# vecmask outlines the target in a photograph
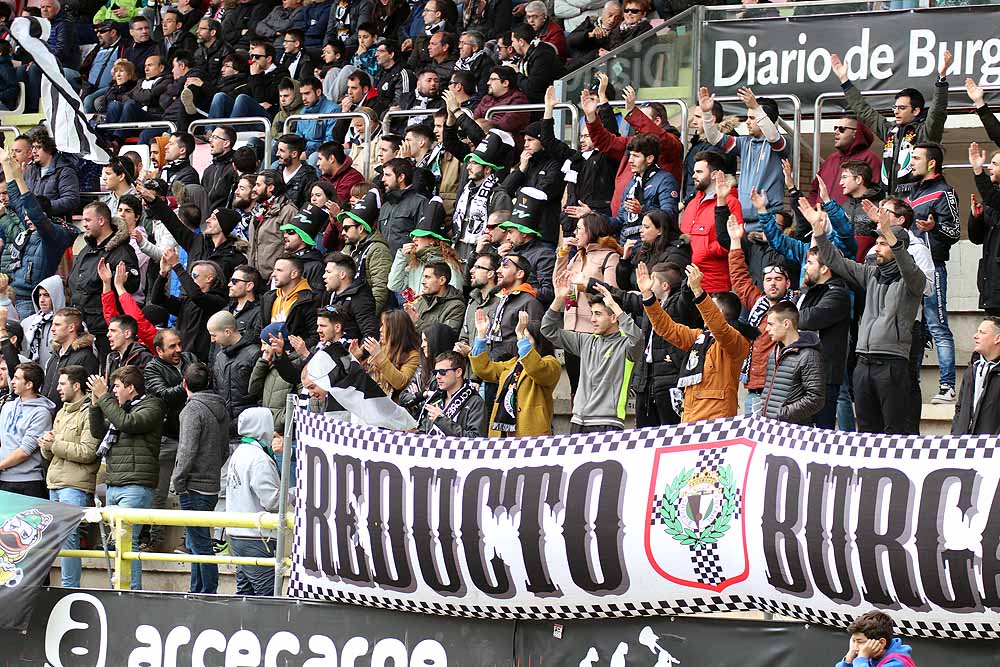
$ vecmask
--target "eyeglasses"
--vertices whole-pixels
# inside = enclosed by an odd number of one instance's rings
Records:
[[[212,135],[209,136],[209,140],[211,140],[228,141],[228,137],[222,136],[212,134]]]
[[[441,377],[445,375],[450,372],[458,370],[454,368],[447,368],[445,369],[433,369],[433,374],[436,376]]]
[[[881,212],[887,213],[896,217],[901,217],[901,214],[900,214],[893,209],[887,208],[883,208],[882,207]]]
[[[854,131],[858,128],[853,127],[843,126],[834,126],[834,133],[844,133],[848,131]]]
[[[894,110],[903,111],[909,109],[913,108],[912,107],[911,105],[895,105],[892,107]]]
[[[525,267],[518,261],[509,257],[501,261],[501,266],[505,267],[509,265],[512,265],[526,273],[529,273],[529,269]]]
[[[472,270],[492,271],[493,270],[490,266],[473,265]]]
[[[230,285],[242,282],[243,283],[248,283],[252,281],[238,278],[234,276],[228,280]]]

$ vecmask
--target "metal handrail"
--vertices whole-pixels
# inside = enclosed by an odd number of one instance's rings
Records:
[[[801,101],[798,96],[791,94],[769,94],[765,96],[769,99],[791,101],[793,108],[793,119],[792,134],[793,138],[792,149],[792,165],[796,188],[799,184],[799,173],[801,161],[801,147],[800,143],[802,115]],[[742,100],[737,96],[718,96],[713,99],[719,102],[737,102]]]
[[[666,99],[636,99],[636,106],[646,103],[659,103],[665,106],[678,106],[681,110],[681,141],[683,146],[688,147],[688,125],[689,107],[687,101],[679,98],[670,98]],[[627,105],[625,100],[608,101],[609,106],[613,107],[623,107]]]
[[[545,109],[545,104],[539,103],[526,104],[500,105],[492,107],[484,113],[487,120],[492,116],[498,113],[517,113],[539,111]],[[559,102],[554,107],[555,110],[563,109],[569,111],[571,117],[571,121],[574,131],[570,133],[570,146],[575,150],[579,150],[579,110],[574,104],[567,102]]]
[[[170,133],[177,132],[177,126],[174,122],[166,120],[155,120],[151,121],[141,121],[117,123],[102,123],[97,125],[97,128],[102,130],[135,129],[141,130],[161,127],[169,129]]]
[[[21,130],[17,127],[12,125],[0,125],[0,133],[8,132],[12,132],[15,136],[15,137],[21,134]]]
[[[241,125],[255,125],[259,124],[264,126],[264,163],[269,169],[271,162],[271,137],[272,121],[266,117],[259,116],[257,117],[225,118],[214,118],[199,119],[189,123],[187,131],[192,134],[195,127],[199,127],[224,125],[228,126]]]
[[[828,100],[846,98],[846,94],[842,92],[829,92],[818,95],[814,103],[813,122],[813,174],[818,173],[822,161],[820,153],[821,149],[823,108]],[[859,91],[862,97],[895,97],[902,89],[878,90]],[[970,168],[971,164],[966,162],[942,165],[942,169],[951,168]],[[1000,84],[980,86],[984,92],[993,92],[1000,91]],[[948,96],[960,93],[966,93],[966,87],[949,87]],[[876,137],[881,141],[883,137]]]
[[[370,153],[371,149],[372,121],[366,113],[359,111],[343,111],[337,112],[314,114],[294,114],[287,117],[284,122],[282,129],[283,133],[290,133],[294,124],[301,120],[312,120],[362,118],[364,127],[363,135],[364,141],[363,158],[363,173],[367,181],[370,177]]]

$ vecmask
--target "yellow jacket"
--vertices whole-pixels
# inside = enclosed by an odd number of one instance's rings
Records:
[[[517,357],[501,362],[490,360],[488,350],[470,357],[472,371],[484,381],[496,383],[502,388],[507,378],[513,370],[518,361],[522,361],[523,369],[517,381],[516,394],[517,411],[515,437],[548,435],[552,434],[553,406],[553,392],[561,373],[561,365],[554,356],[541,357],[533,347],[524,357]],[[488,434],[491,438],[506,435],[490,428]],[[490,415],[491,426],[498,406],[495,402]]]

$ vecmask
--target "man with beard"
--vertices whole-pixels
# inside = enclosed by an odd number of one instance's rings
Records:
[[[810,221],[819,252],[819,260],[830,268],[834,275],[844,278],[850,288],[866,293],[865,309],[859,324],[857,348],[858,361],[854,376],[855,405],[859,432],[901,435],[907,432],[908,403],[913,399],[909,391],[911,381],[908,367],[913,323],[921,303],[927,278],[908,251],[909,233],[901,227],[890,225],[890,216],[882,209],[878,215],[879,236],[874,247],[875,265],[863,265],[842,257],[827,237],[821,221],[816,219]]]
[[[847,163],[857,161],[865,163],[874,177],[870,179],[870,184],[879,182],[880,159],[869,150],[875,136],[868,127],[852,116],[846,115],[838,120],[834,127],[834,152],[823,160],[818,172],[811,185],[810,203],[815,204],[819,199],[819,180],[823,181],[831,199],[844,206],[847,201],[847,195],[843,192],[841,180],[842,171]]]
[[[414,110],[434,110],[444,106],[440,93],[440,86],[441,78],[437,71],[431,68],[425,68],[418,71],[415,98],[414,104],[409,109]],[[431,115],[408,117],[406,123],[407,127],[419,124],[430,124]]]
[[[454,349],[467,358],[471,352],[471,343],[475,342],[476,332],[475,316],[478,310],[483,310],[488,319],[492,319],[499,297],[499,291],[497,283],[499,267],[501,260],[497,254],[484,252],[473,255],[469,272],[471,289],[463,325],[459,333],[459,340]]]
[[[529,103],[527,95],[519,89],[517,72],[512,67],[501,65],[492,68],[489,73],[486,84],[486,93],[475,108],[473,115],[476,119],[485,118],[486,112],[494,106],[504,106]],[[530,114],[511,112],[502,112],[491,116],[490,120],[495,128],[502,129],[512,134],[516,134],[522,132],[530,121]]]
[[[715,182],[719,175],[724,179],[725,161],[719,152],[703,151],[696,156],[695,165],[692,177],[696,193],[695,197],[687,203],[683,211],[680,223],[681,232],[691,239],[692,262],[698,265],[703,274],[703,283],[706,291],[710,293],[729,291],[731,286],[728,261],[728,251],[717,233],[716,222],[716,209],[727,208],[729,213],[742,223],[742,208],[735,192],[731,189],[721,198],[717,195]]]
[[[316,171],[313,167],[303,161],[306,141],[302,136],[295,134],[284,134],[278,138],[277,159],[278,163],[282,168],[282,178],[285,185],[284,197],[300,208],[308,201],[310,188],[318,178]]]
[[[308,204],[296,216],[280,227],[283,234],[282,246],[285,254],[298,258],[303,264],[303,276],[308,282],[310,288],[316,294],[322,294],[325,288],[323,278],[325,263],[322,255],[316,248],[316,236],[329,220],[329,214],[325,209]]]
[[[234,237],[243,241],[249,241],[250,226],[253,218],[252,210],[256,200],[254,188],[258,176],[254,173],[242,174],[237,182],[233,195],[232,209],[240,216],[240,220],[233,232]]]
[[[283,322],[289,334],[302,338],[309,348],[316,343],[315,314],[319,301],[318,296],[310,289],[308,281],[303,277],[303,262],[293,255],[281,255],[275,263],[271,281],[275,288],[264,294],[261,299],[262,324],[265,327],[273,322]]]
[[[228,294],[230,300],[228,309],[234,316],[237,322],[237,328],[241,335],[256,339],[262,327],[260,306],[257,297],[257,291],[263,287],[263,280],[257,270],[245,264],[237,267],[229,281]]]
[[[298,214],[298,207],[285,197],[285,184],[279,171],[275,170],[264,170],[257,175],[254,187],[255,203],[252,210],[249,244],[249,264],[260,272],[265,281],[270,280],[275,261],[281,252],[282,240],[281,226],[287,223]]]
[[[475,251],[477,243],[485,231],[489,215],[498,210],[511,210],[512,204],[510,196],[501,184],[498,174],[502,172],[508,155],[515,149],[514,137],[502,130],[492,128],[476,149],[465,156],[467,180],[458,197],[452,222],[456,253],[463,262]]]
[[[356,279],[357,265],[349,255],[339,252],[328,254],[325,260],[324,285],[326,289],[323,306],[327,309],[339,313],[343,319],[342,326],[342,337],[351,340],[379,339],[379,325],[371,288],[362,280]]]
[[[388,110],[411,109],[414,103],[415,81],[414,75],[400,59],[401,52],[398,44],[391,40],[386,40],[376,48],[376,60],[382,71],[377,83],[378,91],[378,96],[372,105],[380,119]],[[392,133],[399,133],[405,126],[405,120],[401,118],[393,121],[389,128]]]
[[[545,308],[536,298],[536,290],[526,281],[531,269],[525,258],[513,253],[504,256],[497,274],[497,286],[499,290],[499,299],[489,328],[488,345],[491,361],[502,361],[513,358],[517,354],[515,329],[518,321],[518,313],[522,311],[528,312],[530,321],[539,321],[544,314]]]

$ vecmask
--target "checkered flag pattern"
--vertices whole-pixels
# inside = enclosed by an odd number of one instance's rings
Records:
[[[692,553],[692,560],[697,581],[710,585],[719,585],[725,580],[719,555],[719,545],[715,543],[700,543],[690,546]]]
[[[295,414],[298,438],[307,437],[326,442],[346,443],[361,451],[391,455],[450,460],[521,460],[557,455],[619,455],[662,447],[744,438],[769,446],[799,452],[881,459],[946,461],[994,458],[995,437],[968,438],[870,435],[816,430],[754,417],[701,422],[662,429],[637,429],[624,432],[536,438],[507,438],[499,440],[431,437],[359,427],[300,410]],[[397,611],[500,620],[576,620],[758,611],[843,629],[864,609],[860,606],[855,613],[843,613],[757,595],[737,594],[700,595],[692,589],[685,597],[667,600],[595,601],[576,605],[554,604],[482,605],[427,601],[400,597],[390,592],[340,590],[307,575],[302,566],[305,537],[303,492],[296,493],[292,575],[289,586],[289,597],[361,605]],[[1000,624],[897,620],[897,628],[901,635],[953,639],[1000,639]],[[708,583],[721,581],[718,553],[711,547],[695,550],[699,577]],[[724,464],[724,447],[703,450],[705,464]],[[657,509],[664,499],[655,496],[649,524],[662,525]],[[305,456],[296,458],[296,469],[300,485],[307,474]],[[742,515],[743,499],[738,485],[735,519]]]

